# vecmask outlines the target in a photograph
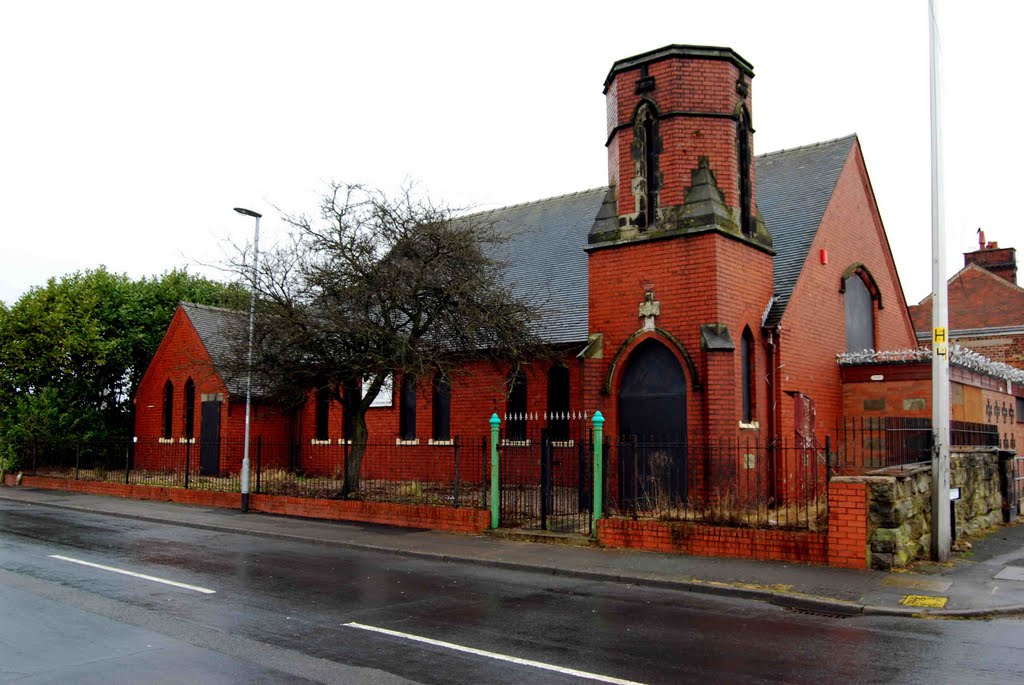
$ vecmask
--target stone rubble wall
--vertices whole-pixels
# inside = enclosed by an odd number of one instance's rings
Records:
[[[893,468],[876,471],[866,476],[847,478],[865,483],[868,495],[868,520],[867,539],[870,567],[883,570],[901,567],[917,559],[928,558],[930,548],[931,494],[931,465],[922,465],[906,469]],[[958,538],[993,526],[1003,520],[1003,498],[999,470],[1009,468],[1009,460],[1001,460],[995,448],[972,448],[951,453],[951,487],[961,489],[960,500],[955,503],[956,533]]]

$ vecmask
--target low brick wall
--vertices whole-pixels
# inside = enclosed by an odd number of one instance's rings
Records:
[[[598,540],[603,546],[704,556],[773,560],[824,564],[827,560],[826,534],[819,532],[716,526],[696,523],[635,520],[620,518],[606,518],[598,520],[597,531]]]
[[[271,495],[251,495],[250,500],[250,510],[268,513],[328,520],[352,521],[465,533],[480,533],[490,527],[490,511],[481,509],[444,507],[425,505],[413,505],[347,500],[318,499]]]
[[[357,501],[303,498],[273,495],[250,495],[250,511],[328,520],[353,521],[466,533],[479,533],[490,527],[490,515],[488,510]],[[204,506],[236,509],[240,508],[241,498],[239,493],[216,492],[178,488],[63,479],[24,475],[23,486],[145,500],[164,501]]]
[[[931,493],[931,465],[922,465],[911,469],[883,469],[864,476],[836,478],[831,481],[833,487],[839,482],[860,483],[865,490],[867,501],[866,536],[869,567],[884,570],[901,567],[917,559],[928,558],[930,549]],[[1002,467],[996,448],[974,448],[955,451],[951,456],[951,486],[961,490],[961,499],[955,504],[957,536],[967,535],[995,525],[1003,520],[1003,501],[999,469],[1006,468],[1009,462],[1004,461]]]

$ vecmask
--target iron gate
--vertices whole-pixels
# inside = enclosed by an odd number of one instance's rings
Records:
[[[531,437],[529,432],[515,426],[499,442],[500,521],[503,528],[515,528],[591,535],[593,491],[593,450],[582,423],[579,430],[565,430],[566,426],[549,425]]]

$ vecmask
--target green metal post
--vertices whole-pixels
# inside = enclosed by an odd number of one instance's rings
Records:
[[[499,479],[499,471],[498,442],[500,420],[495,412],[489,420],[491,428],[491,474],[490,485],[491,495],[490,499],[491,521],[491,528],[496,530],[499,526],[499,508],[500,502]]]
[[[603,467],[603,425],[605,420],[600,411],[596,411],[592,419],[593,429],[594,462],[593,473],[593,514],[592,535],[597,537],[597,521],[601,518],[603,510],[603,488],[604,484]]]

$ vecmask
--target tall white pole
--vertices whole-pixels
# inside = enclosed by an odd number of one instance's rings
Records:
[[[932,458],[931,537],[932,559],[945,562],[950,556],[951,535],[949,494],[950,486],[950,403],[947,286],[945,272],[945,251],[940,113],[940,50],[935,0],[929,0],[929,41],[931,160],[932,291],[932,350],[932,416],[934,443]]]
[[[250,435],[252,388],[252,369],[256,292],[258,272],[259,244],[259,226],[261,215],[251,210],[240,208],[235,208],[235,212],[255,218],[254,251],[252,269],[252,281],[250,285],[250,303],[249,318],[247,364],[246,399],[243,456],[240,478],[241,500],[241,509],[243,513],[248,511],[250,490]]]

